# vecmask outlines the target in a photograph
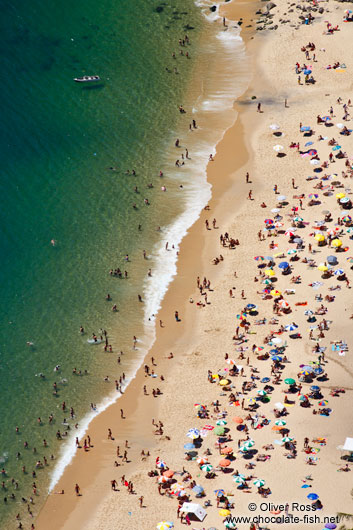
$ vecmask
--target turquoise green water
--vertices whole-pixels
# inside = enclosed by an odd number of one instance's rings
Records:
[[[1,412],[0,457],[7,474],[3,478],[5,483],[0,500],[0,520],[24,510],[19,499],[31,496],[32,471],[37,460],[48,459],[48,471],[37,469],[35,480],[43,499],[54,464],[49,455],[57,456],[61,442],[55,439],[56,430],[64,431],[62,401],[75,410],[74,424],[88,411],[90,402],[96,402],[115,385],[102,382],[104,374],[118,376],[117,351],[124,350],[121,368],[128,372],[137,356],[131,348],[132,336],[142,333],[142,305],[137,301],[148,266],[141,258],[142,249],[150,250],[159,237],[156,226],[170,222],[181,205],[166,203],[161,206],[155,199],[160,186],[159,170],[163,167],[165,145],[171,142],[181,117],[178,110],[193,67],[195,53],[172,60],[171,53],[178,50],[178,40],[187,33],[191,40],[190,50],[196,50],[201,27],[201,13],[189,0],[175,0],[171,2],[112,0],[70,2],[5,0],[1,3],[0,32],[0,51],[2,59],[1,109],[1,177],[0,240],[1,256],[0,279],[0,394]],[[114,354],[104,353],[101,346],[89,346],[86,339],[101,328],[106,329],[114,348]],[[97,74],[103,79],[96,87],[73,83],[73,77]],[[129,280],[111,278],[108,270],[119,267],[129,272]],[[89,373],[81,376],[72,374],[73,367]],[[167,73],[176,63],[179,74]],[[53,382],[58,384],[58,396],[53,395]],[[136,176],[126,175],[126,170],[135,168]],[[112,303],[117,303],[119,313],[111,312]],[[81,336],[78,329],[83,324],[87,334]],[[52,412],[55,419],[50,426],[47,419]],[[124,263],[124,254],[130,254],[130,263]],[[111,293],[112,301],[104,300],[107,293]],[[21,466],[26,466],[27,474],[22,473]],[[146,189],[151,181],[155,189]],[[61,372],[53,372],[58,363]],[[20,484],[16,490],[12,478]],[[49,447],[42,447],[44,437]],[[146,197],[152,205],[143,204]]]

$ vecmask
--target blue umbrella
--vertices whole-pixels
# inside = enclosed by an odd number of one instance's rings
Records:
[[[324,371],[322,367],[318,367],[314,369],[314,373],[317,375],[319,375],[323,373]]]
[[[249,304],[251,303],[247,304],[246,309],[247,309],[251,310],[256,308],[257,306],[254,304]]]
[[[309,126],[302,126],[300,130],[303,132],[306,132],[311,130],[311,127]]]
[[[225,490],[221,489],[217,489],[219,490],[214,490],[214,494],[215,493],[217,497],[223,496],[225,492]]]
[[[271,349],[270,352],[272,354],[276,354],[280,351],[276,348],[275,349]]]
[[[337,262],[337,257],[335,256],[328,256],[327,258],[327,262],[332,265],[335,265]]]
[[[315,391],[319,391],[320,389],[320,387],[316,385],[314,385],[310,387],[310,390]]]
[[[341,146],[339,145],[337,145],[332,148],[333,151],[337,151],[337,150],[341,149]]]
[[[319,497],[320,496],[314,493],[311,493],[307,495],[307,498],[310,500],[317,500]]]
[[[193,444],[191,443],[188,443],[184,444],[184,449],[189,450],[195,449],[197,447]]]
[[[293,331],[299,327],[297,325],[293,323],[294,324],[292,324],[285,326],[285,330],[289,331]]]
[[[265,378],[261,379],[261,382],[264,383],[270,382],[270,378],[268,377],[263,377]]]
[[[312,73],[312,70],[308,69],[306,69],[302,72],[306,75],[310,75],[308,74]]]
[[[305,147],[307,147],[311,145],[313,145],[314,142],[310,141],[306,143],[305,142]]]
[[[277,361],[282,361],[282,357],[278,356],[279,355],[275,355],[271,357],[272,360]]]
[[[331,121],[331,117],[327,116],[325,116],[321,118],[323,122],[324,121],[326,122]]]
[[[284,261],[284,262],[279,263],[278,267],[282,269],[285,269],[289,267],[290,266],[289,263]]]
[[[204,492],[204,488],[203,487],[199,485],[195,485],[192,490],[194,493],[199,494],[200,494]]]

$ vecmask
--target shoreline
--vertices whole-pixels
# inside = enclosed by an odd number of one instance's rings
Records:
[[[106,448],[105,440],[100,440],[99,444],[95,443],[94,437],[91,433],[102,432],[102,426],[112,419],[119,406],[123,408],[129,416],[131,412],[135,415],[129,422],[125,422],[124,432],[129,439],[135,430],[134,445],[139,443],[140,429],[135,429],[145,415],[145,402],[139,403],[137,396],[145,381],[142,365],[128,384],[127,391],[98,416],[92,419],[86,433],[91,435],[94,448],[94,456],[90,460],[90,477],[80,471],[80,483],[88,482],[84,490],[88,488],[90,492],[84,511],[75,509],[75,499],[70,499],[63,514],[61,506],[63,497],[50,494],[45,502],[36,519],[36,528],[45,528],[50,518],[55,517],[55,528],[65,528],[79,523],[88,522],[96,510],[96,504],[104,499],[104,494],[98,495],[96,484],[103,481],[107,482],[110,475],[106,470],[99,472],[99,462]],[[176,264],[177,272],[171,281],[162,302],[162,307],[156,318],[156,323],[160,317],[165,322],[173,320],[166,316],[177,299],[188,309],[184,293],[193,290],[194,281],[188,282],[183,272],[195,266],[195,254],[202,255],[205,242],[198,239],[199,226],[203,221],[204,212],[201,211],[198,220],[189,228],[180,245],[180,254]],[[66,492],[72,479],[72,466],[82,469],[85,465],[84,460],[88,456],[76,451],[76,453],[55,486],[56,491],[65,490],[65,502],[67,498]],[[152,346],[148,351],[145,358],[149,355],[154,355],[159,367],[161,359],[155,351],[162,349],[168,350],[169,338],[162,338],[156,324],[156,337]],[[225,193],[224,188],[228,186],[230,182],[226,184],[215,194],[216,175],[212,175],[212,164],[208,164],[207,173],[207,180],[212,184],[212,191],[211,204],[221,202],[221,196]],[[216,150],[218,155],[218,147],[224,142],[228,132],[239,126],[240,132],[234,134],[240,142],[242,138],[240,119],[241,108],[235,110],[238,114],[233,125],[225,131],[223,137],[217,144]],[[145,422],[143,439],[150,448],[156,445],[156,440],[151,433],[150,423]],[[237,20],[243,16],[251,16],[247,6],[253,6],[254,1],[246,2],[246,6],[238,9]],[[247,46],[247,32],[252,36],[252,31],[244,30],[244,26],[241,31],[241,35]],[[158,399],[149,407],[157,416],[158,410]],[[183,341],[192,334],[192,330],[182,329]],[[169,369],[168,364],[164,359],[163,374]],[[181,294],[179,282],[181,278],[183,290]],[[134,461],[139,453],[135,448],[134,455]],[[132,464],[129,471],[133,471],[136,465]],[[242,158],[241,165],[245,163],[247,157]],[[124,435],[119,437],[120,444]],[[228,152],[228,143],[224,153]]]

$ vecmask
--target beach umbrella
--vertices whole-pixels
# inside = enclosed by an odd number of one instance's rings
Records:
[[[242,424],[244,422],[243,418],[239,417],[234,417],[233,420],[235,423]]]
[[[211,464],[206,464],[201,467],[202,471],[207,472],[205,473],[212,471],[213,467]]]
[[[315,375],[319,375],[323,373],[324,371],[322,367],[318,367],[314,369],[314,371]]]
[[[284,426],[286,425],[286,421],[281,419],[276,421],[275,420],[275,425],[280,426]]]
[[[284,443],[289,442],[294,440],[294,438],[292,437],[284,436],[286,437],[282,438],[281,442]]]
[[[268,225],[271,225],[275,222],[271,219],[266,219],[265,218],[264,223]]]
[[[168,530],[174,527],[174,526],[173,522],[167,521],[161,521],[163,522],[159,522],[156,527],[159,530]]]
[[[288,302],[285,300],[280,300],[278,304],[281,309],[288,309],[290,307]],[[273,343],[275,339],[273,339],[272,341]]]
[[[295,384],[295,380],[292,378],[287,378],[284,380],[285,384],[293,385]]]
[[[322,264],[321,263],[318,267],[318,271],[319,270],[323,272],[327,272],[328,271],[328,267],[326,265]]]
[[[249,304],[246,305],[246,309],[252,311],[256,309],[258,307],[254,304],[249,303]]]
[[[158,479],[158,483],[165,483],[169,482],[169,479],[165,476],[160,476]]]
[[[289,255],[293,255],[297,253],[297,250],[295,249],[289,249],[288,251],[287,249],[287,254]]]
[[[272,283],[270,279],[266,279],[261,283],[267,285],[272,285]]]
[[[267,392],[264,390],[261,389],[257,391],[258,395],[263,396],[267,396]]]
[[[199,495],[203,493],[204,492],[204,488],[203,487],[199,485],[195,485],[192,489],[193,492],[197,495]]]
[[[316,234],[315,236],[315,240],[319,242],[321,242],[325,241],[325,239],[324,235],[320,234]]]
[[[272,211],[270,212],[275,213],[279,213],[281,210],[278,208],[274,208],[270,210]],[[279,217],[281,216],[277,216],[275,217]]]
[[[187,432],[186,436],[192,439],[196,439],[197,438],[200,436],[200,431],[197,429],[191,429]]]
[[[253,398],[248,398],[247,400],[250,405],[252,405],[256,404],[256,400]]]
[[[273,149],[274,150],[278,152],[282,150],[283,148],[283,146],[282,146],[278,144],[274,146]]]
[[[347,230],[347,233],[352,233],[353,231],[353,227],[348,227],[350,228],[347,228],[346,232]]]
[[[231,462],[231,461],[226,458],[221,458],[223,459],[219,461],[218,464],[221,467],[226,467],[230,466]]]
[[[312,73],[312,70],[308,69],[306,69],[302,72],[306,75],[308,75]]]
[[[272,269],[269,269],[265,270],[265,273],[266,275],[271,277],[275,275],[275,273]]]
[[[326,406],[328,405],[328,401],[326,400],[322,400],[317,404],[320,406]]]
[[[265,258],[262,256],[256,256],[253,258],[257,261],[263,261]]]
[[[305,147],[307,147],[313,145],[314,142],[310,141],[305,143]]]
[[[214,490],[214,494],[218,497],[220,497],[224,495],[225,494],[225,490],[221,489],[216,489],[218,490]]]
[[[282,361],[282,357],[278,356],[279,355],[275,355],[270,358],[274,361],[280,361],[278,362]]]
[[[338,248],[342,246],[342,241],[339,239],[334,239],[331,244],[334,247]]]
[[[301,126],[300,131],[303,132],[307,132],[311,130],[311,127],[309,126]]]
[[[340,129],[344,128],[344,125],[342,123],[338,123],[337,125],[336,123],[336,127],[340,128]]]
[[[292,324],[285,326],[285,330],[288,331],[293,331],[299,327],[296,324],[292,323]]]
[[[272,130],[279,130],[280,128],[281,127],[277,124],[272,124],[268,127]]]
[[[340,192],[336,194],[336,199],[341,199],[345,197],[346,196],[345,193],[341,192]]]
[[[225,527],[230,530],[235,530],[237,529],[236,524],[231,521],[229,521],[225,520],[224,523]]]
[[[286,269],[290,266],[288,262],[284,261],[282,262],[280,262],[278,266],[278,267],[282,269]]]
[[[283,202],[286,201],[286,196],[282,195],[281,195],[277,197],[277,201],[279,202]]]
[[[276,290],[278,289],[274,289],[270,291],[270,294],[273,296],[277,296],[275,297],[281,296],[281,291]]]
[[[266,483],[264,479],[256,479],[253,483],[255,486],[260,487],[264,486],[265,484]]]
[[[273,338],[272,341],[273,344],[280,344],[282,341],[283,340],[277,337],[275,338]]]
[[[279,222],[275,222],[274,225],[275,228],[281,228],[283,225],[283,223]]]
[[[303,218],[299,216],[297,216],[293,219],[295,223],[296,222],[302,222],[303,220]]]
[[[225,386],[231,383],[230,382],[230,381],[226,379],[221,379],[223,380],[219,381],[219,385],[221,386]]]
[[[350,217],[352,216],[346,215],[342,217],[342,221],[345,223],[351,222],[352,218]],[[340,202],[341,204],[341,202],[346,200],[345,198],[343,199],[341,199]],[[348,233],[348,230],[347,231]]]
[[[227,425],[227,421],[222,419],[220,421],[219,419],[216,423],[216,425],[222,426]]]
[[[219,509],[219,514],[221,517],[225,517],[229,515],[230,515],[231,512],[229,510],[225,509],[221,509],[220,511]]]
[[[208,458],[204,457],[200,457],[197,459],[197,463],[200,465],[204,465],[208,463]]]
[[[331,265],[335,265],[339,262],[337,262],[337,257],[335,256],[328,256],[327,258],[327,262]]]
[[[306,310],[305,312],[304,310],[304,315],[309,316],[311,316],[315,313],[311,310]]]
[[[166,463],[163,461],[159,460],[156,464],[156,467],[160,469],[163,469],[167,467]]]
[[[342,269],[338,269],[334,271],[334,275],[341,276],[345,274],[344,270]]]
[[[231,454],[235,451],[230,447],[225,447],[221,449],[221,454],[228,455],[226,454]]]
[[[341,147],[340,145],[335,145],[337,146],[332,147],[332,151],[336,151],[342,148]]]
[[[188,444],[184,444],[184,449],[189,450],[195,449],[196,447],[195,445],[191,443],[186,443]]]
[[[313,372],[313,368],[312,367],[308,365],[303,365],[305,366],[301,366],[302,370],[307,370],[305,371]]]
[[[307,498],[310,500],[317,500],[319,497],[319,495],[315,493],[311,493],[307,495]]]
[[[172,492],[179,491],[180,491],[184,490],[184,486],[181,484],[177,482],[177,483],[172,484],[170,488]]]
[[[234,482],[240,484],[244,484],[245,481],[243,477],[239,476],[237,476],[234,478]]]
[[[242,447],[246,447],[248,449],[254,446],[255,444],[254,440],[250,439],[248,440],[244,443]]]
[[[308,400],[308,396],[304,395],[301,395],[299,398],[300,401],[306,401]]]
[[[310,388],[310,390],[315,391],[319,391],[320,389],[320,387],[316,385],[312,385]]]
[[[292,230],[294,229],[290,229],[285,232],[285,236],[291,237],[295,235],[294,231]]]
[[[303,371],[299,372],[299,375],[302,376],[307,376],[311,374],[313,372],[311,372],[307,370],[301,370]]]
[[[225,431],[224,427],[219,426],[214,429],[214,434],[215,434],[219,436],[224,434],[225,432]]]
[[[308,196],[309,198],[313,198],[317,199],[319,196],[319,195],[314,193],[310,193]]]

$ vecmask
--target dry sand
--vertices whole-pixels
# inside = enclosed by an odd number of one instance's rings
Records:
[[[251,345],[263,346],[264,337],[280,326],[254,326],[255,318],[271,318],[273,300],[262,300],[258,293],[265,285],[253,281],[259,270],[253,256],[285,251],[292,246],[283,234],[273,238],[279,249],[269,250],[270,239],[258,242],[257,233],[278,203],[272,187],[276,184],[280,193],[287,196],[289,205],[282,209],[284,228],[290,227],[290,208],[300,203],[292,195],[306,194],[300,214],[308,224],[298,231],[307,243],[299,258],[313,258],[318,264],[335,251],[326,247],[318,248],[312,234],[315,220],[322,219],[322,210],[331,210],[334,220],[328,227],[334,227],[340,210],[334,194],[327,197],[312,187],[320,180],[305,181],[315,167],[288,144],[299,141],[302,149],[307,141],[299,131],[299,123],[312,126],[315,132],[312,139],[323,163],[331,150],[326,141],[317,141],[318,135],[335,137],[351,156],[353,151],[352,136],[342,137],[336,125],[331,128],[316,124],[316,115],[326,116],[332,104],[334,111],[333,123],[342,122],[343,108],[335,102],[339,96],[346,102],[351,94],[350,24],[341,22],[345,5],[322,1],[325,13],[317,16],[313,24],[296,28],[289,24],[279,25],[278,31],[254,33],[252,28],[245,28],[250,64],[255,73],[250,89],[237,103],[238,120],[217,147],[215,161],[209,164],[208,176],[213,185],[213,196],[209,211],[205,211],[182,243],[177,275],[164,301],[160,316],[166,327],[158,329],[157,340],[146,361],[151,367],[151,354],[156,360],[155,372],[166,380],[145,378],[142,368],[124,396],[91,424],[89,432],[94,446],[87,454],[80,450],[55,489],[65,489],[65,495],[50,495],[36,522],[36,530],[76,529],[97,530],[153,529],[162,520],[174,521],[175,528],[183,528],[176,516],[178,499],[158,495],[156,479],[147,476],[158,455],[172,470],[181,471],[184,466],[205,490],[207,497],[195,501],[203,505],[205,498],[212,502],[204,522],[192,521],[191,528],[224,528],[213,491],[222,487],[234,504],[232,515],[249,515],[248,502],[311,504],[306,497],[309,492],[319,493],[324,509],[317,513],[322,517],[352,510],[350,473],[336,472],[342,461],[337,447],[352,433],[350,407],[353,369],[349,352],[344,356],[331,352],[330,341],[344,338],[350,346],[353,305],[351,291],[335,277],[323,281],[319,270],[299,261],[294,263],[294,273],[302,277],[301,284],[291,285],[288,276],[277,275],[276,289],[295,288],[296,294],[287,297],[293,313],[279,317],[280,324],[297,323],[303,339],[293,340],[285,333],[287,362],[282,377],[297,377],[299,366],[317,358],[311,351],[316,342],[310,341],[304,309],[317,309],[320,304],[313,299],[317,293],[328,295],[328,286],[342,285],[333,303],[328,303],[327,320],[334,321],[319,344],[327,347],[325,368],[330,378],[319,385],[333,412],[329,418],[312,414],[312,408],[300,408],[298,395],[294,397],[295,405],[288,407],[287,426],[297,442],[297,459],[284,458],[284,447],[273,442],[281,437],[271,429],[274,424],[273,404],[284,399],[284,384],[274,386],[270,403],[260,405],[259,412],[272,421],[261,430],[248,430],[259,452],[264,444],[274,444],[269,462],[258,462],[251,474],[265,480],[272,493],[267,499],[261,498],[251,480],[251,494],[238,490],[231,473],[217,472],[216,479],[208,480],[195,461],[185,461],[183,446],[190,441],[185,435],[190,428],[202,428],[205,424],[216,425],[217,415],[210,404],[219,398],[232,436],[231,446],[236,457],[231,468],[247,475],[246,462],[238,451],[238,438],[245,438],[232,421],[233,416],[245,416],[249,413],[229,404],[228,393],[207,381],[207,369],[215,373],[229,367],[223,358],[226,352],[235,360],[239,354],[232,339],[239,322],[235,317],[248,302],[258,304],[258,317],[249,317],[251,326],[247,344],[250,366],[243,361],[245,376],[231,379],[236,391],[241,392],[241,382],[250,380],[250,367],[257,367],[262,377],[270,375],[271,361],[259,361],[251,351]],[[317,62],[307,61],[313,68],[316,85],[298,85],[294,65],[306,61],[301,46],[315,42]],[[312,445],[320,449],[316,466],[307,466],[302,448],[304,436],[327,438],[327,446]],[[203,440],[199,455],[210,448],[209,462],[216,466],[221,457],[215,445],[217,438],[211,431]],[[236,3],[225,6],[227,19],[244,18],[244,26],[248,26],[252,5],[243,4],[240,16]],[[197,308],[196,302],[203,299],[196,287],[196,276],[211,280],[207,307]],[[298,21],[297,11],[285,14],[290,3],[283,3],[272,10],[274,23],[280,19]],[[333,174],[348,188],[352,180],[340,177],[346,160],[335,160],[325,172]],[[133,462],[114,468],[117,444],[122,455],[125,438],[129,440],[128,456]],[[241,242],[234,251],[220,246],[219,237],[226,232]],[[197,418],[195,403],[207,404],[211,416],[207,421]],[[349,252],[337,254],[340,264],[352,281],[353,274],[346,259]],[[119,480],[123,474],[133,482],[136,494],[130,496]],[[164,423],[164,436],[153,435],[152,417]],[[339,25],[341,31],[325,36],[326,20]],[[320,193],[321,205],[309,207],[307,194]],[[325,65],[341,61],[348,66],[344,71],[326,70]],[[330,397],[330,388],[343,386],[347,391],[339,397]],[[306,528],[321,529],[324,524],[302,523],[294,525],[299,530]],[[277,122],[284,136],[276,138],[268,126]],[[279,159],[272,147],[277,144],[283,145],[286,156]],[[312,473],[311,489],[301,489],[303,478]],[[217,219],[217,228],[206,231],[205,220]],[[317,292],[307,285],[317,280],[325,284]],[[143,462],[139,455],[142,449],[150,449],[151,456]],[[159,386],[162,396],[153,399],[150,391]],[[81,486],[82,497],[73,495],[76,481]],[[223,254],[224,261],[215,267],[211,260]],[[117,479],[119,492],[111,491],[111,479]],[[253,396],[263,385],[257,380],[257,388],[244,397]],[[255,112],[258,100],[262,103],[263,114]],[[107,440],[108,426],[117,440]],[[308,307],[294,306],[298,301],[308,301]],[[174,310],[179,310],[181,322],[175,322]],[[319,253],[309,254],[308,241]],[[244,177],[248,170],[252,183],[247,185]],[[246,200],[250,188],[253,192],[254,201]],[[139,496],[144,495],[143,508],[139,508]],[[291,188],[292,177],[298,186],[297,191]],[[350,242],[346,233],[342,239],[348,247]],[[120,407],[128,419],[120,420]],[[150,395],[143,396],[144,383]],[[248,524],[238,524],[238,528],[250,528]],[[175,359],[166,359],[171,350]],[[274,523],[261,527],[276,528]],[[244,288],[246,301],[240,297]],[[258,510],[254,514],[270,515]],[[268,208],[259,207],[263,200]],[[311,385],[303,384],[303,392]]]

